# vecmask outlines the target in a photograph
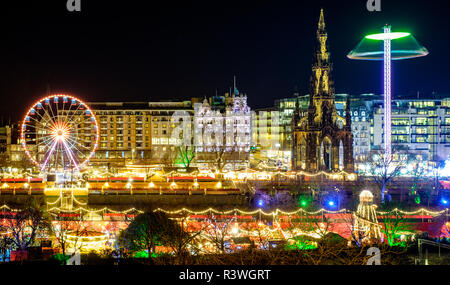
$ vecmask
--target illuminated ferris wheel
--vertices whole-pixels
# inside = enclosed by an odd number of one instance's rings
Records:
[[[35,103],[28,111],[23,120],[21,128],[21,144],[27,157],[43,172],[64,171],[78,170],[82,169],[94,154],[98,146],[99,135],[99,131],[96,119],[93,113],[85,103],[75,97],[68,95],[56,94],[44,98]]]

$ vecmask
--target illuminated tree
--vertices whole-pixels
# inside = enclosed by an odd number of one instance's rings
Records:
[[[421,203],[421,199],[419,194],[417,192],[417,186],[422,178],[424,177],[425,172],[425,168],[423,167],[418,163],[417,163],[414,168],[412,174],[414,181],[413,179],[413,184],[410,189],[409,196],[413,198],[414,198],[414,202],[417,204],[419,204]]]
[[[410,226],[406,224],[406,220],[404,216],[400,214],[398,210],[394,210],[396,211],[392,211],[384,213],[381,218],[382,219],[382,223],[381,232],[384,233],[390,246],[392,246],[396,243],[394,243],[395,239],[399,232],[409,230]]]
[[[2,261],[5,262],[6,260],[7,251],[12,249],[12,242],[11,238],[8,234],[8,231],[2,226],[4,225],[0,225],[0,252],[2,256]]]
[[[206,226],[203,230],[202,238],[203,237],[214,245],[217,250],[222,253],[225,253],[226,249],[225,244],[231,233],[232,227],[232,219],[226,219],[219,221],[215,215],[211,215],[206,224]]]
[[[167,236],[176,232],[179,233],[180,229],[174,229],[177,227],[177,223],[169,218],[165,213],[159,211],[155,212],[150,210],[142,214],[138,215],[122,233],[122,238],[125,248],[132,252],[138,252],[144,250],[148,251],[148,257],[150,258],[153,252],[155,253],[156,246],[165,244],[170,245],[172,240]]]
[[[387,186],[393,179],[401,174],[401,170],[405,167],[407,162],[404,160],[399,159],[394,161],[394,155],[386,156],[384,151],[379,151],[374,153],[371,157],[368,162],[369,168],[369,173],[374,181],[378,187],[380,191],[381,203],[385,203],[385,195],[387,192]]]
[[[189,168],[192,161],[194,160],[195,156],[196,156],[195,151],[192,147],[186,146],[179,146],[178,149],[178,153],[177,162],[181,162],[184,166],[185,168]]]
[[[25,206],[25,208],[4,219],[3,229],[10,233],[11,241],[12,246],[18,250],[25,250],[34,245],[37,237],[42,236],[47,232],[50,227],[50,219],[47,213],[42,210],[38,204],[33,201],[30,204]]]
[[[50,224],[50,228],[52,233],[59,245],[62,251],[63,256],[66,256],[67,250],[69,243],[67,236],[68,232],[73,236],[79,237],[82,232],[86,230],[86,227],[82,220],[74,220],[69,217],[64,217],[65,216],[60,214],[56,216]],[[70,244],[75,251],[80,251],[82,246],[78,239],[74,239],[76,240],[71,240]]]

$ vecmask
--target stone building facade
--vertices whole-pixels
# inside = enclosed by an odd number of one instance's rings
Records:
[[[351,118],[349,106],[351,104],[346,104],[345,117],[339,116],[335,106],[335,93],[332,78],[331,79],[332,65],[330,59],[330,55],[327,44],[327,33],[325,27],[324,14],[321,10],[317,33],[317,39],[318,43],[315,51],[310,84],[310,89],[309,106],[307,111],[307,115],[302,118],[300,114],[298,101],[292,120],[293,143],[292,156],[292,170],[303,170],[311,173],[315,173],[321,171],[335,172],[339,171],[354,172],[353,147],[353,138],[351,130]]]

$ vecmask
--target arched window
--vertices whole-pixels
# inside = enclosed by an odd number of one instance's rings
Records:
[[[344,149],[342,140],[340,140],[339,147],[339,169],[341,172],[344,168]]]

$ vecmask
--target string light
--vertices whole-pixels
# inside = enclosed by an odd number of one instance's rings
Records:
[[[72,197],[73,201],[80,205],[84,205],[84,206],[88,204],[88,203],[81,202],[78,200],[76,198],[73,194],[72,192]]]
[[[213,208],[197,211],[185,208],[170,211],[160,208],[158,208],[153,211],[160,211],[169,214],[176,214],[185,213],[193,215],[199,215],[209,213],[228,215],[238,213],[242,215],[251,215],[260,214],[266,216],[274,216],[283,215],[290,216],[299,214],[314,215],[325,213],[330,214],[337,214],[350,212],[346,209],[342,209],[337,211],[332,211],[324,209],[323,208],[316,211],[307,211],[302,208],[291,212],[281,210],[277,209],[272,212],[266,212],[262,209],[258,209],[253,211],[246,211],[239,209],[235,209],[224,211],[218,210]],[[53,207],[47,210],[50,212],[54,211],[75,212],[83,212],[90,213],[107,212],[125,214],[132,212],[144,213],[144,211],[133,208],[121,211],[114,210],[107,207],[95,210],[92,210],[81,207],[72,210],[62,209],[58,207]],[[396,212],[406,215],[415,215],[420,213],[435,216],[443,214],[447,212],[447,210],[437,211],[432,211],[424,209],[420,209],[416,211],[407,212],[397,209],[391,210],[393,211],[385,212],[377,211],[376,214],[381,215],[389,214]],[[14,211],[20,211],[20,209],[13,209],[6,205],[2,205],[0,209],[6,209]],[[52,203],[47,201],[47,204],[54,204],[61,199],[59,197],[58,200]],[[87,204],[80,202],[78,201],[79,204]]]
[[[61,196],[59,196],[57,200],[53,202],[47,202],[47,205],[54,205],[58,203],[61,199]]]

